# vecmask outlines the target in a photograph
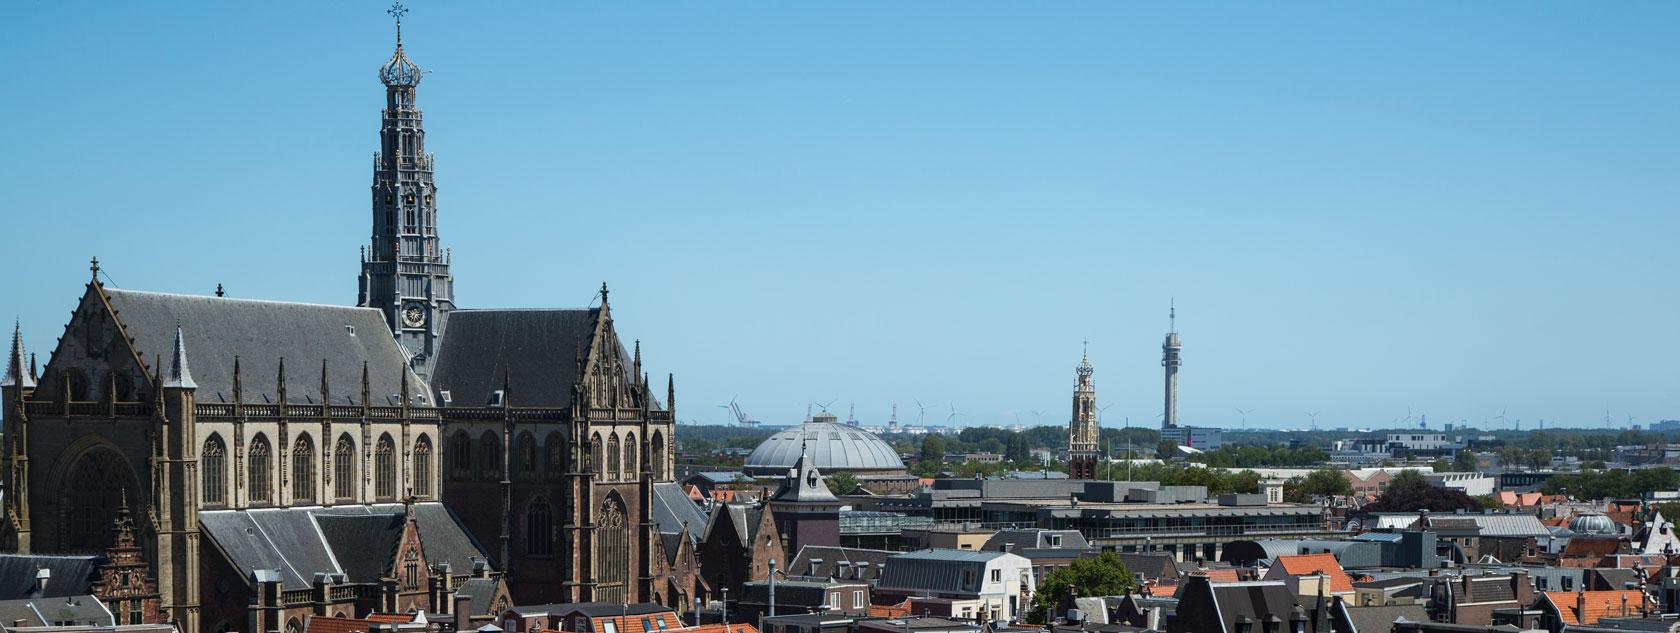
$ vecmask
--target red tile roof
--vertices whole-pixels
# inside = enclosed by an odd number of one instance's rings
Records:
[[[1319,554],[1289,555],[1277,557],[1276,564],[1282,566],[1285,572],[1296,577],[1323,573],[1328,577],[1330,593],[1354,592],[1350,578],[1333,555],[1326,553]]]
[[[330,617],[324,616],[310,616],[305,628],[306,633],[364,633],[369,630],[371,622],[363,619]]]
[[[1548,592],[1544,594],[1547,601],[1555,606],[1563,622],[1569,625],[1586,626],[1597,624],[1602,617],[1617,617],[1623,613],[1624,598],[1627,614],[1637,614],[1646,606],[1644,593],[1637,590],[1612,590],[1606,591],[1567,592]],[[1581,609],[1583,601],[1586,608]]]

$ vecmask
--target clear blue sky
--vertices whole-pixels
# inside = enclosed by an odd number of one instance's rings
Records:
[[[1324,3],[415,3],[404,25],[408,51],[430,74],[418,94],[438,167],[443,240],[454,248],[459,299],[466,307],[586,305],[603,279],[611,284],[621,334],[642,339],[651,370],[677,373],[681,418],[721,423],[730,396],[766,422],[797,421],[810,401],[854,402],[866,423],[883,421],[892,402],[913,422],[919,397],[942,422],[955,402],[965,422],[1065,423],[1082,338],[1088,338],[1106,424],[1156,424],[1161,392],[1159,353],[1169,299],[1176,296],[1185,344],[1181,412],[1186,423],[1237,425],[1236,408],[1253,409],[1250,425],[1302,427],[1310,410],[1323,426],[1384,424],[1412,409],[1436,422],[1493,417],[1600,426],[1607,406],[1619,423],[1679,417],[1680,43],[1676,3],[1414,3],[1384,5]],[[0,7],[0,209],[7,274],[0,276],[0,311],[22,318],[32,348],[50,350],[97,254],[121,287],[206,294],[223,282],[234,296],[353,303],[358,249],[369,236],[369,183],[383,93],[374,73],[393,48],[386,3],[29,2]]]

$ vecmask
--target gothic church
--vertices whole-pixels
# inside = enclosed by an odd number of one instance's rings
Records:
[[[98,260],[57,346],[39,372],[15,330],[0,391],[0,414],[4,419],[4,544],[24,554],[97,553],[112,548],[113,525],[124,527],[158,597],[155,619],[176,622],[182,631],[299,629],[309,614],[356,617],[372,611],[420,610],[449,615],[464,586],[495,585],[481,611],[516,602],[650,601],[683,609],[705,590],[671,570],[667,548],[707,522],[673,479],[674,386],[667,376],[662,399],[644,369],[639,344],[626,346],[615,329],[605,284],[595,308],[482,310],[455,307],[449,252],[439,247],[436,185],[415,94],[424,72],[403,51],[399,21],[396,50],[379,72],[386,94],[372,189],[372,237],[362,256],[356,308],[117,289],[100,281]]]

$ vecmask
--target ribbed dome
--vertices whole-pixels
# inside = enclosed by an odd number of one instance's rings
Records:
[[[1583,513],[1572,517],[1569,522],[1569,529],[1578,534],[1587,535],[1614,535],[1619,533],[1617,526],[1610,518],[1602,514],[1592,513]]]
[[[385,85],[393,87],[415,87],[420,81],[424,71],[407,57],[399,40],[395,51],[392,56],[381,68],[379,72],[381,80]]]
[[[764,441],[746,459],[744,469],[750,474],[762,476],[785,476],[798,460],[804,443],[804,451],[823,475],[835,472],[864,472],[904,471],[906,467],[893,448],[875,435],[857,428],[836,423],[808,422],[799,426],[778,432]]]

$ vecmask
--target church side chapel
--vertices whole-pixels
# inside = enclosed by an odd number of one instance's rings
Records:
[[[661,397],[645,369],[639,342],[626,345],[615,329],[605,283],[594,307],[574,309],[457,309],[448,250],[439,249],[437,191],[415,92],[425,73],[403,51],[399,3],[396,51],[378,72],[386,94],[372,189],[372,242],[362,249],[356,307],[236,298],[139,291],[108,285],[97,259],[62,335],[42,368],[24,350],[21,324],[14,331],[0,393],[4,423],[5,519],[0,538],[11,556],[104,555],[116,590],[99,595],[109,608],[148,622],[173,622],[183,631],[300,630],[311,615],[347,618],[416,611],[466,624],[505,603],[657,602],[685,612],[710,591],[695,567],[705,516],[673,480],[675,381],[667,375]],[[472,604],[474,613],[453,614],[456,604]]]

